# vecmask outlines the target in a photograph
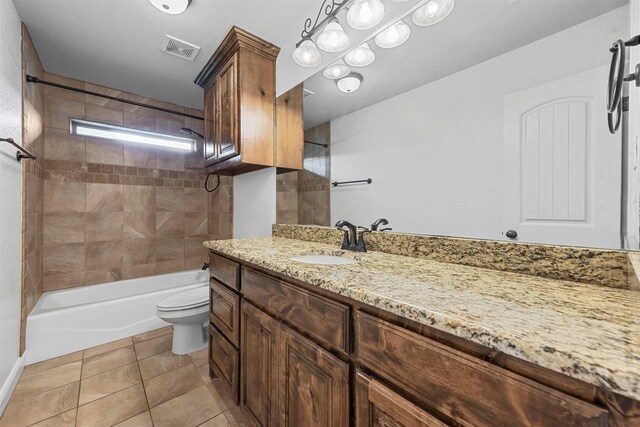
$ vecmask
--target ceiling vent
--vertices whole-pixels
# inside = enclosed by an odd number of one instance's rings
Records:
[[[164,41],[163,45],[161,49],[162,51],[171,55],[179,57],[186,60],[193,61],[197,55],[200,50],[200,47],[189,43],[174,37],[167,35]]]

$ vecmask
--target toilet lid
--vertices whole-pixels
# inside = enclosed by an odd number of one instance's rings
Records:
[[[158,310],[182,310],[199,307],[208,304],[209,300],[209,286],[207,285],[172,295],[160,301],[157,305]]]

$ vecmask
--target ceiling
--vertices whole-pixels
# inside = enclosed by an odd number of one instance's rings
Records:
[[[410,25],[412,32],[408,42],[395,49],[380,49],[372,42],[368,43],[376,54],[376,62],[366,67],[351,70],[362,73],[364,80],[359,90],[350,94],[340,92],[333,81],[324,77],[321,69],[314,75],[305,80],[305,88],[316,94],[304,98],[304,123],[306,129],[347,114],[483,62],[625,5],[629,0],[456,0],[456,7],[448,18],[435,26],[427,27],[416,27],[409,17],[403,21]],[[608,55],[605,49],[602,55]]]
[[[192,82],[232,26],[237,25],[281,47],[299,35],[302,24],[307,17],[317,12],[318,0],[194,0],[189,8],[180,15],[165,14],[156,9],[146,0],[13,0],[20,17],[27,27],[46,71],[194,108],[203,108],[203,91]],[[201,47],[201,51],[193,62],[162,53],[160,49],[164,38],[168,34]]]

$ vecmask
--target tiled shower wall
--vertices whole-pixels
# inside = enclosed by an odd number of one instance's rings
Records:
[[[22,160],[22,167],[22,267],[20,353],[24,353],[26,318],[42,293],[43,217],[43,167],[44,139],[43,132],[44,110],[44,94],[42,86],[23,83],[23,145],[37,156],[37,160]],[[44,78],[44,72],[37,53],[34,48],[26,28],[22,26],[22,60],[23,74],[29,74],[40,78]]]
[[[181,136],[179,129],[185,126],[204,134],[203,121],[52,87],[44,86],[44,214],[43,237],[43,290],[46,291],[197,268],[207,260],[207,250],[202,247],[202,241],[230,237],[232,228],[232,179],[223,177],[221,187],[213,194],[203,190],[205,175],[188,168],[199,160],[198,153],[191,155],[159,148],[129,145],[120,142],[78,137],[69,135],[69,118],[77,118]],[[46,73],[45,79],[80,88],[200,116],[202,112]]]
[[[331,138],[330,121],[307,130],[303,133],[305,141],[310,141],[329,145],[327,148],[310,144],[304,144],[304,170],[279,174],[277,178],[277,215],[276,222],[282,224],[330,225],[330,143]]]

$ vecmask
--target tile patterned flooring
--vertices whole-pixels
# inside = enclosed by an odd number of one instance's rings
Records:
[[[145,427],[149,426],[202,427],[232,427],[251,426],[234,405],[217,379],[211,379],[208,372],[207,349],[179,357],[171,352],[172,336],[171,326],[27,366],[22,375],[0,421],[0,427],[36,426],[41,427],[94,426]]]

